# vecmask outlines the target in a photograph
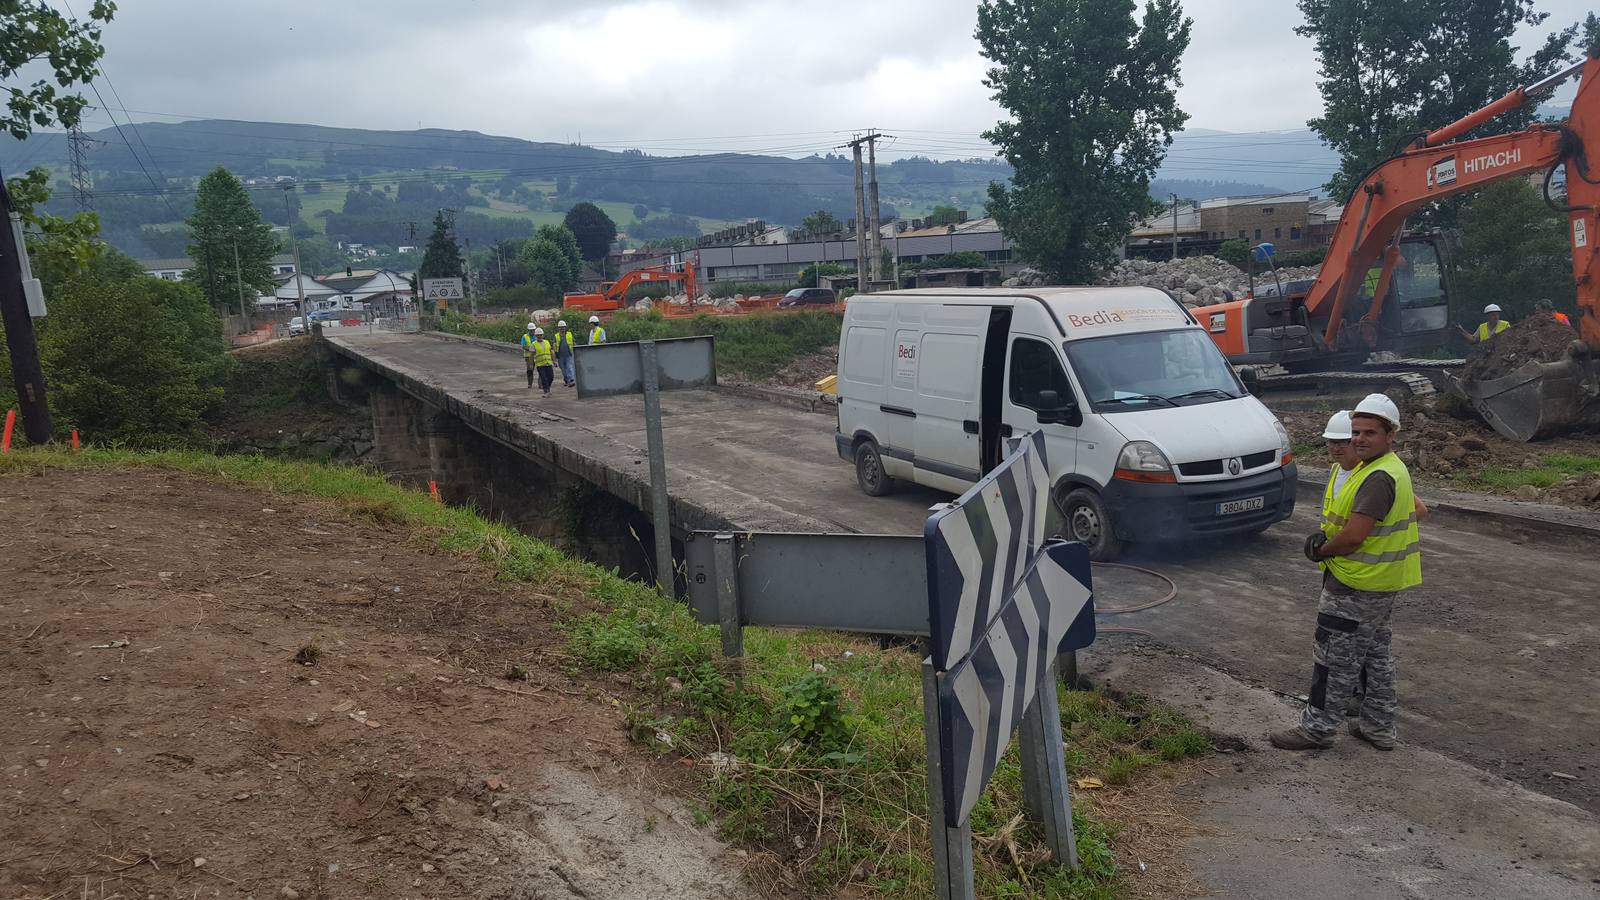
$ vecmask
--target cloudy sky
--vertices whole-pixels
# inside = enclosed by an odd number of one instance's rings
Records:
[[[985,66],[974,39],[975,0],[810,0],[780,4],[763,0],[319,0],[124,0],[106,33],[105,71],[134,120],[170,121],[201,116],[392,129],[427,127],[474,130],[533,139],[647,147],[654,152],[742,149],[799,154],[836,144],[842,133],[872,126],[900,136],[897,150],[948,156],[975,155],[978,133],[1000,116],[980,82]],[[1193,127],[1247,132],[1298,127],[1320,107],[1309,43],[1292,32],[1300,20],[1291,0],[1186,0],[1195,23],[1180,98]],[[1591,0],[1540,0],[1552,26],[1574,22],[1588,10]],[[94,112],[87,127],[109,125],[103,112]],[[83,10],[90,0],[50,0]]]

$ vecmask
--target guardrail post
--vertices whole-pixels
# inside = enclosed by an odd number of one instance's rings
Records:
[[[715,579],[722,652],[725,657],[742,657],[742,625],[739,606],[736,543],[733,534],[717,534],[713,539],[713,575]]]
[[[638,344],[642,376],[651,487],[657,585],[662,594],[669,597],[674,595],[674,570],[671,543],[669,502],[662,426],[656,346],[654,341],[642,341]]]

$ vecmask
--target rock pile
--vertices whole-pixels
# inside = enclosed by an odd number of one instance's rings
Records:
[[[1569,345],[1578,338],[1572,327],[1562,324],[1551,317],[1536,315],[1514,324],[1485,344],[1475,346],[1460,374],[1464,380],[1486,380],[1505,376],[1529,361],[1552,362],[1561,359]]]
[[[1249,291],[1249,277],[1246,272],[1221,259],[1210,256],[1195,256],[1169,261],[1154,261],[1139,259],[1123,260],[1099,281],[1105,285],[1133,285],[1157,288],[1189,307],[1208,305],[1242,298]],[[1034,269],[1023,269],[1015,277],[1004,281],[1005,286],[1036,286],[1044,284],[1043,276]],[[1279,268],[1277,277],[1286,284],[1291,281],[1315,277],[1320,267]],[[1256,284],[1272,283],[1272,273],[1257,273]]]

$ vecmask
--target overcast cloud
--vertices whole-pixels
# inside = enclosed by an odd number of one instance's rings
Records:
[[[872,126],[899,135],[896,150],[949,157],[981,153],[977,134],[1001,116],[980,82],[985,66],[974,39],[975,0],[812,0],[796,3],[727,0],[456,0],[446,3],[405,0],[124,0],[105,34],[107,73],[135,120],[166,121],[201,116],[387,129],[444,128],[607,146],[641,146],[656,152],[741,149],[800,154],[836,144],[843,133]],[[1320,108],[1310,43],[1292,33],[1300,18],[1291,0],[1186,0],[1195,23],[1180,98],[1194,128],[1245,131],[1297,128]],[[1587,12],[1589,0],[1542,0],[1552,26],[1570,24]],[[104,113],[95,111],[86,126],[108,126]]]

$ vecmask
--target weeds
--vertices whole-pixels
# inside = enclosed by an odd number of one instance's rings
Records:
[[[1509,491],[1527,485],[1542,488],[1557,484],[1572,476],[1600,472],[1600,456],[1558,453],[1550,453],[1541,457],[1539,466],[1528,468],[1513,468],[1498,466],[1491,466],[1475,472],[1463,472],[1455,476],[1457,480],[1492,488]]]
[[[387,483],[374,472],[249,457],[91,449],[78,453],[31,449],[0,457],[0,478],[50,466],[85,469],[145,467],[184,471],[279,491],[333,499],[355,515],[404,526],[447,551],[477,557],[507,581],[537,584],[542,593],[581,599],[584,612],[565,620],[569,654],[576,665],[600,671],[629,672],[645,691],[627,711],[630,735],[656,752],[691,762],[703,786],[699,803],[690,807],[696,823],[714,822],[727,840],[765,847],[788,867],[791,891],[827,893],[848,882],[883,898],[923,898],[930,894],[931,867],[926,826],[927,804],[919,658],[912,652],[875,651],[851,636],[749,628],[742,660],[721,659],[715,628],[697,624],[684,606],[461,508],[434,503],[426,495]],[[1083,816],[1085,802],[1073,811],[1082,870],[1068,873],[1043,858],[1039,836],[1015,821],[1022,810],[1021,776],[1015,745],[1000,761],[990,787],[972,814],[978,890],[984,896],[1111,898],[1120,893],[1110,827]],[[1064,691],[1060,710],[1071,776],[1134,784],[1158,762],[1209,753],[1210,741],[1174,714],[1138,698],[1118,700],[1098,693]]]
[[[322,652],[319,646],[314,642],[308,642],[299,648],[293,656],[293,661],[298,664],[310,666],[319,661]]]

